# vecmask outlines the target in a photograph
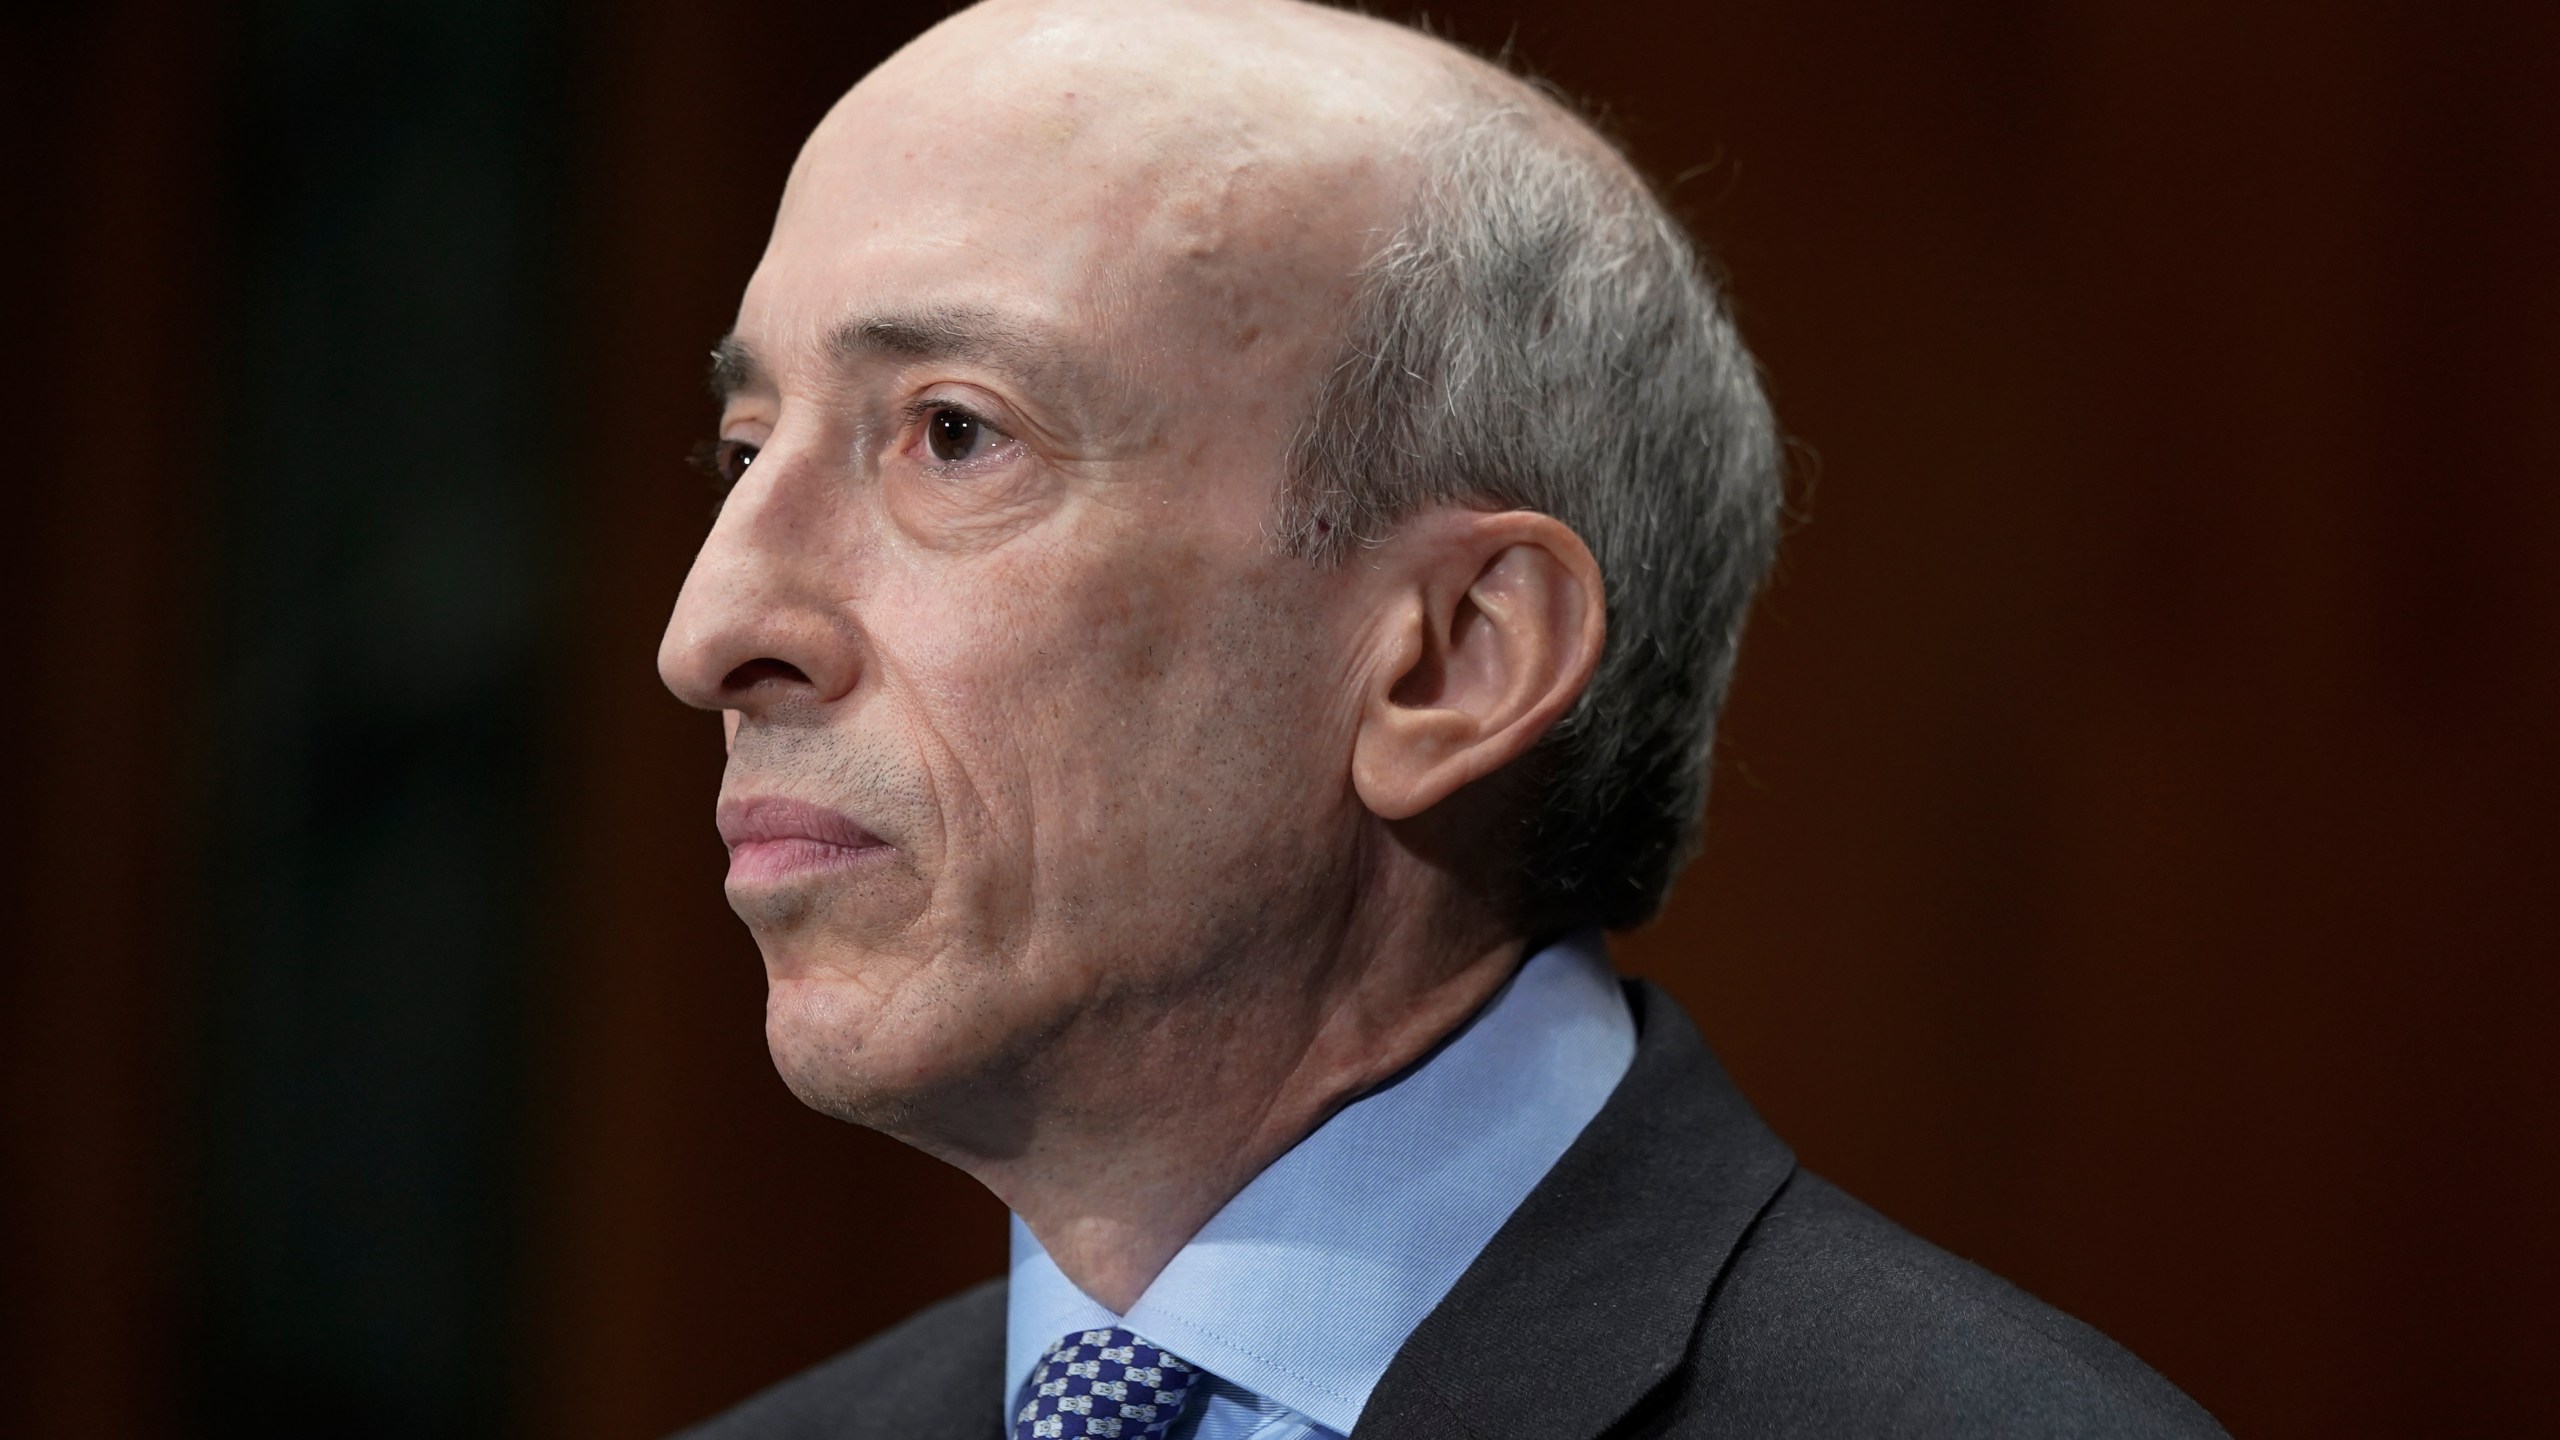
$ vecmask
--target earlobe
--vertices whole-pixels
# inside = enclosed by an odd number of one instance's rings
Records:
[[[1382,669],[1368,694],[1353,756],[1353,783],[1365,807],[1389,821],[1412,818],[1525,754],[1560,719],[1588,683],[1605,639],[1605,598],[1596,562],[1575,532],[1551,517],[1531,512],[1438,511],[1412,521],[1381,557],[1398,576],[1399,605],[1386,630]]]

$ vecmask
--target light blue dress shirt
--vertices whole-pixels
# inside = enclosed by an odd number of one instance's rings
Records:
[[[1070,1283],[1018,1217],[1013,1220],[1006,1356],[1005,1431],[1009,1436],[1018,1394],[1050,1346],[1071,1332],[1121,1325],[1207,1373],[1168,1440],[1323,1440],[1349,1432],[1390,1360],[1604,1103],[1631,1063],[1637,1037],[1599,933],[1582,932],[1536,953],[1471,1022],[1422,1064],[1345,1107],[1249,1183],[1180,1250],[1126,1314],[1117,1316]]]

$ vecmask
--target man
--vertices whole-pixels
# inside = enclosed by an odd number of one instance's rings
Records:
[[[1613,979],[1598,932],[1650,916],[1695,839],[1713,720],[1774,531],[1777,447],[1750,365],[1684,239],[1613,150],[1535,91],[1420,34],[1287,0],[996,0],[934,28],[853,89],[807,142],[717,368],[725,501],[668,627],[660,668],[682,698],[726,715],[728,892],[765,956],[770,1051],[797,1095],[968,1169],[1015,1215],[1012,1271],[702,1427],[703,1436],[1305,1436],[2219,1432],[2184,1397],[2097,1334],[1898,1230],[1793,1165],[1661,992]]]

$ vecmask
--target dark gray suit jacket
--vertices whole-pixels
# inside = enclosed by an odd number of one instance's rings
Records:
[[[1354,1440],[1738,1436],[1958,1436],[2201,1437],[2224,1433],[2202,1409],[2106,1337],[1967,1262],[1927,1245],[1804,1169],[1736,1092],[1688,1018],[1655,986],[1628,983],[1640,1038],[1632,1068],[1605,1106],[1391,1363],[1358,1422]],[[998,1440],[1005,1317],[1002,1281],[960,1295],[686,1433],[689,1440],[816,1440],[820,1437]]]

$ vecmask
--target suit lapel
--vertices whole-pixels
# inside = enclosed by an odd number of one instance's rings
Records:
[[[1618,1090],[1393,1360],[1359,1419],[1354,1440],[1533,1435],[1583,1440],[1614,1424],[1684,1360],[1707,1295],[1745,1231],[1795,1168],[1794,1157],[1737,1093],[1689,1019],[1658,987],[1636,980],[1626,986],[1639,1031],[1638,1052]]]

